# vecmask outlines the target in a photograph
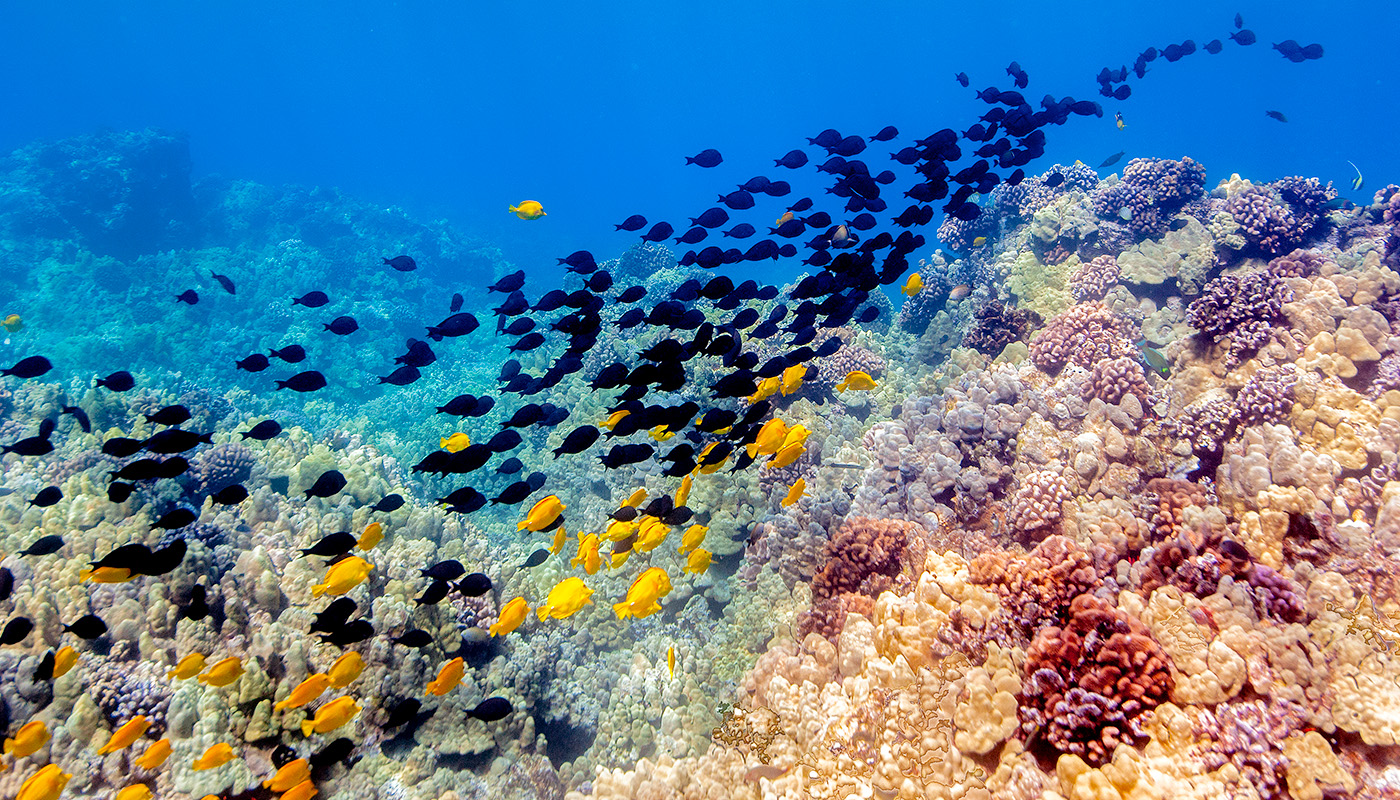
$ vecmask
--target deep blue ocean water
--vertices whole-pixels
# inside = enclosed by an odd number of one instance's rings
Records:
[[[11,4],[0,32],[0,149],[94,131],[152,126],[190,134],[195,174],[333,187],[425,217],[448,219],[461,229],[499,244],[506,258],[544,279],[554,258],[582,248],[610,258],[636,240],[611,226],[634,212],[679,224],[710,206],[716,194],[758,173],[777,177],[771,161],[827,127],[868,135],[891,123],[902,130],[894,148],[945,126],[963,130],[988,108],[972,92],[992,83],[1008,89],[1004,67],[1015,58],[1030,74],[1029,99],[1047,93],[1100,100],[1093,77],[1101,67],[1129,64],[1140,50],[1192,38],[1199,44],[1230,33],[1237,10],[1260,42],[1155,65],[1126,102],[1105,101],[1105,119],[1079,118],[1049,132],[1047,154],[1033,168],[1079,159],[1094,166],[1110,153],[1198,159],[1210,170],[1208,186],[1236,171],[1260,181],[1296,173],[1333,181],[1355,200],[1400,175],[1400,160],[1389,142],[1400,115],[1390,55],[1400,11],[1386,3],[1043,3],[819,2],[601,3],[192,3],[190,2]],[[1324,59],[1293,65],[1269,47],[1290,38],[1326,46]],[[524,198],[542,201],[549,216],[527,224],[505,210]],[[682,156],[718,147],[726,162],[712,171],[685,166]],[[1350,192],[1351,159],[1367,176],[1363,192]],[[958,70],[970,74],[971,90],[952,81]],[[1110,113],[1121,110],[1128,127],[1117,131]],[[1285,113],[1287,125],[1265,117],[1268,108]],[[769,199],[775,218],[787,203]]]

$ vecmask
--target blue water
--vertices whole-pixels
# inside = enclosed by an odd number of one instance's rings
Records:
[[[1008,89],[1004,66],[1014,58],[1030,73],[1033,103],[1045,92],[1099,100],[1093,77],[1102,66],[1129,64],[1140,50],[1192,38],[1199,44],[1229,34],[1237,10],[1260,42],[1155,65],[1126,102],[1107,101],[1105,119],[1079,118],[1049,132],[1047,155],[1033,167],[1080,159],[1092,165],[1120,149],[1132,156],[1194,157],[1210,169],[1209,186],[1236,171],[1260,181],[1297,173],[1332,180],[1356,200],[1400,174],[1400,160],[1387,144],[1400,116],[1389,55],[1400,12],[1388,4],[1246,3],[1004,3],[959,7],[929,2],[799,3],[710,2],[700,6],[647,3],[190,3],[168,0],[135,5],[89,2],[11,6],[0,29],[0,149],[110,128],[158,127],[190,134],[196,175],[214,173],[261,182],[332,186],[423,217],[442,218],[501,247],[507,259],[537,272],[578,248],[613,256],[636,239],[611,227],[634,212],[682,226],[716,196],[757,173],[778,177],[771,161],[827,126],[868,135],[891,123],[903,132],[892,148],[946,126],[963,130],[988,108],[971,91],[992,84]],[[1326,45],[1324,59],[1292,65],[1268,46],[1287,37]],[[505,211],[523,198],[540,200],[549,216],[526,224]],[[713,171],[684,166],[682,155],[719,148],[726,163]],[[1353,160],[1368,178],[1364,192],[1349,192]],[[963,90],[951,78],[967,71],[973,88]],[[1286,113],[1287,125],[1263,116],[1266,108]],[[1110,119],[1120,109],[1128,126],[1119,132]],[[775,218],[787,202],[769,199]]]

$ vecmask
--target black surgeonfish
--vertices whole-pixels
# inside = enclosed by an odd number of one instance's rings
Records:
[[[415,270],[417,267],[416,261],[411,257],[407,255],[401,255],[391,258],[382,258],[383,263],[390,266],[394,269],[401,272],[409,272]]]

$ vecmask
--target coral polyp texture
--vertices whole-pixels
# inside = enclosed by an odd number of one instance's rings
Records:
[[[714,464],[683,431],[626,428],[644,404],[620,406],[599,386],[619,370],[660,380],[670,329],[617,327],[626,304],[607,305],[594,347],[555,372],[560,353],[507,348],[489,329],[468,348],[431,341],[437,366],[393,393],[346,364],[393,366],[401,342],[423,336],[421,303],[446,306],[454,290],[429,270],[401,271],[379,262],[400,252],[507,285],[514,270],[491,245],[342,195],[191,176],[184,140],[148,131],[30,146],[0,163],[0,295],[25,321],[4,335],[4,364],[43,351],[54,372],[0,380],[0,441],[6,444],[0,518],[5,620],[30,620],[33,630],[0,648],[0,694],[10,733],[37,719],[50,734],[29,756],[6,756],[0,793],[10,798],[42,764],[63,765],[69,796],[111,797],[138,778],[162,798],[255,796],[281,765],[305,757],[319,797],[401,799],[1039,798],[1064,800],[1392,798],[1400,781],[1400,362],[1400,190],[1382,189],[1368,206],[1338,207],[1332,188],[1311,179],[1209,181],[1194,159],[1134,159],[1105,179],[1084,165],[1057,166],[991,192],[977,219],[943,223],[944,249],[917,253],[923,289],[870,302],[873,312],[811,335],[809,369],[788,371],[786,342],[756,339],[750,352],[779,385],[737,385],[726,399],[685,387],[666,403],[696,403],[681,429],[713,428]],[[649,242],[601,264],[613,279],[647,286],[649,309],[715,277]],[[518,369],[557,380],[529,399],[569,413],[569,425],[512,427],[518,397],[475,415],[433,411],[498,393]],[[309,399],[272,386],[315,363],[341,377]],[[433,465],[467,459],[519,439],[465,484]],[[236,360],[303,342],[306,362],[237,370]],[[789,313],[783,297],[745,298],[754,327]],[[688,322],[717,338],[736,312],[704,305]],[[140,715],[151,727],[132,747],[99,753],[111,736]],[[569,452],[571,428],[589,424],[606,440],[581,457]],[[179,441],[175,429],[210,434],[158,457],[123,450]],[[323,315],[289,301],[316,286],[335,289]],[[138,385],[125,394],[93,385],[119,363]],[[664,458],[610,462],[616,437]],[[169,738],[168,764],[150,770],[136,761],[159,738]],[[717,359],[693,357],[702,386],[727,379]],[[365,335],[332,336],[321,327],[352,313]],[[536,504],[536,470],[566,510]],[[201,304],[179,308],[169,296],[196,284]],[[239,277],[237,302],[214,282],[211,273]],[[274,327],[240,325],[250,302]],[[159,422],[176,405],[192,415],[180,428]],[[37,431],[54,452],[22,455]],[[493,320],[480,291],[463,307]],[[752,408],[781,421],[761,436]],[[281,432],[254,435],[272,417]]]

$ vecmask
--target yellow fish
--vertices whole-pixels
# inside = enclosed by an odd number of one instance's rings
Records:
[[[356,544],[361,550],[368,551],[382,541],[384,528],[383,524],[379,522],[373,522],[368,525]]]
[[[464,674],[464,661],[462,657],[456,657],[446,662],[442,665],[436,678],[429,682],[426,687],[426,693],[438,696],[443,696],[457,686]]]
[[[782,396],[787,396],[794,393],[800,389],[807,372],[807,366],[804,364],[797,364],[787,368],[782,372],[780,380],[780,388]]]
[[[610,541],[616,542],[624,540],[633,535],[637,530],[640,523],[635,519],[629,521],[613,520],[609,523],[602,537]]]
[[[711,474],[717,471],[724,466],[728,459],[728,455],[717,461],[708,461],[707,458],[714,448],[720,444],[720,442],[713,442],[704,447],[699,454],[696,459],[697,464],[700,464],[697,471],[703,474]]]
[[[85,568],[79,572],[80,581],[104,584],[125,583],[135,578],[130,569],[114,567]]]
[[[712,554],[708,551],[702,548],[698,548],[690,552],[684,571],[689,573],[702,574],[707,570],[710,564]]]
[[[98,755],[104,755],[124,749],[132,744],[145,733],[152,723],[143,715],[137,715],[114,731],[107,742],[97,751]]]
[[[547,215],[540,202],[532,200],[527,200],[515,205],[511,205],[508,210],[522,220],[535,220]]]
[[[779,452],[788,447],[795,444],[804,444],[811,432],[803,424],[798,424],[789,429],[782,442],[779,448]]]
[[[611,431],[625,417],[631,413],[630,410],[623,409],[612,413],[603,421],[602,426]]]
[[[471,443],[469,437],[466,433],[456,432],[445,438],[440,438],[440,449],[446,450],[452,453],[456,453],[466,448]]]
[[[239,658],[235,657],[228,657],[216,663],[205,672],[197,677],[198,682],[215,687],[224,687],[238,680],[244,673],[244,669]]]
[[[172,748],[170,738],[164,738],[150,744],[145,751],[135,762],[140,768],[148,771],[157,769],[171,756]]]
[[[50,764],[45,766],[24,782],[16,796],[16,800],[57,800],[72,775],[68,773],[64,773],[58,765]]]
[[[359,677],[365,666],[363,659],[358,652],[350,651],[340,656],[327,671],[331,688],[340,689],[347,686]]]
[[[665,569],[658,567],[651,567],[639,575],[631,585],[624,601],[613,605],[615,613],[620,620],[630,617],[643,618],[662,609],[658,600],[669,593],[672,587]]]
[[[847,374],[844,380],[835,386],[836,391],[845,391],[849,390],[864,391],[868,391],[876,388],[877,384],[875,380],[869,375],[862,371],[852,371]]]
[[[687,529],[683,535],[679,553],[684,555],[703,544],[709,527],[698,524],[694,524]]]
[[[666,441],[674,436],[675,432],[664,426],[657,426],[651,430],[650,435],[655,441],[662,442]]]
[[[318,790],[310,778],[299,783],[281,795],[279,800],[308,800],[318,794]]]
[[[286,792],[301,782],[310,778],[309,762],[304,758],[297,758],[285,764],[276,771],[272,777],[262,782],[262,786],[278,793]]]
[[[551,553],[556,555],[561,552],[566,541],[567,535],[562,524],[556,531],[550,549]]]
[[[58,650],[55,656],[55,664],[53,674],[55,679],[63,676],[76,665],[78,658],[78,653],[70,646],[64,646]]]
[[[667,657],[668,670],[672,679],[674,678],[676,659],[676,651],[674,645],[673,645],[668,648]]]
[[[313,732],[323,734],[328,733],[348,723],[358,715],[361,709],[353,697],[347,696],[339,697],[327,703],[319,708],[316,713],[314,719],[302,721],[301,726],[304,736],[310,736]]]
[[[584,534],[580,532],[580,539],[578,553],[571,562],[571,566],[582,566],[588,575],[593,575],[601,568],[602,562],[599,553],[600,540],[597,534]]]
[[[1125,122],[1120,112],[1115,112],[1115,122],[1116,126],[1119,130],[1123,130],[1126,126]]]
[[[917,273],[912,273],[908,278],[901,289],[901,293],[909,297],[912,297],[917,294],[923,289],[924,285],[922,277]]]
[[[235,756],[232,747],[227,743],[220,742],[207,748],[201,756],[193,762],[192,769],[198,771],[216,768],[232,760]]]
[[[783,224],[795,218],[794,213],[790,210],[775,220],[775,226],[779,227]]]
[[[564,619],[576,613],[586,604],[590,603],[593,590],[586,586],[581,578],[575,576],[563,580],[551,589],[545,603],[535,609],[540,620],[550,617],[557,619]]]
[[[692,487],[692,475],[688,474],[682,478],[681,483],[674,496],[674,506],[685,506]]]
[[[331,681],[329,676],[324,673],[315,673],[307,678],[291,691],[285,699],[274,705],[274,710],[280,711],[289,708],[299,708],[316,699],[329,688]]]
[[[780,505],[785,508],[795,504],[801,498],[805,491],[806,485],[804,478],[800,478],[792,484],[789,491],[784,499]]]
[[[39,720],[34,720],[27,723],[11,738],[5,738],[3,746],[3,752],[16,758],[28,757],[41,748],[50,738],[50,734],[44,722]]]
[[[115,800],[149,800],[152,796],[149,786],[141,783],[137,783],[128,786],[119,791],[115,796]]]
[[[987,237],[985,236],[979,236],[974,238],[973,242],[972,242],[974,246],[981,246],[986,243]]]
[[[645,488],[639,488],[633,492],[623,504],[623,506],[632,507],[637,507],[647,496],[647,492]]]
[[[670,527],[665,525],[660,519],[653,517],[646,517],[639,527],[637,538],[632,549],[638,552],[650,552],[662,544],[670,533]]]
[[[331,566],[323,582],[312,587],[313,598],[327,594],[334,596],[344,595],[365,581],[374,565],[357,556],[349,556]]]
[[[780,419],[775,417],[764,424],[760,429],[753,444],[751,455],[773,454],[779,450],[788,433],[788,429],[785,423]]]
[[[529,606],[523,597],[518,596],[507,603],[500,610],[497,622],[490,626],[488,633],[492,636],[505,636],[517,629],[529,614]]]
[[[633,551],[629,550],[613,552],[610,558],[610,568],[616,569],[623,565],[630,557]]]
[[[778,391],[780,387],[781,376],[772,376],[772,377],[764,379],[758,383],[755,393],[746,398],[751,405],[769,397]]]
[[[532,532],[542,531],[553,523],[566,508],[556,495],[549,495],[536,503],[527,515],[526,519],[518,523],[517,530],[528,530]]]
[[[0,322],[0,326],[4,327],[6,331],[13,333],[17,332],[23,328],[23,322],[22,317],[18,314],[9,314]]]
[[[787,446],[782,449],[777,453],[765,464],[765,468],[772,469],[782,468],[790,465],[806,451],[801,441]]]

